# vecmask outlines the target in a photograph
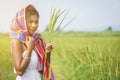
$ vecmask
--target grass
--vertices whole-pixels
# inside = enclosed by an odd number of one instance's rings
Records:
[[[59,34],[52,39],[52,44],[54,45],[54,49],[52,53],[51,60],[52,58],[52,66],[55,77],[56,80],[120,80],[120,38],[119,36],[120,34],[119,32],[104,32],[104,35],[100,33],[82,33],[76,32],[77,33],[71,32],[67,32],[69,33],[63,33]],[[4,34],[0,35],[0,57],[1,55],[0,62],[0,80],[15,80],[15,75],[13,72],[13,68],[11,60],[10,50],[9,48],[10,40],[8,36],[9,35],[2,35]],[[47,37],[45,33],[42,33],[43,36],[46,40],[47,38]]]
[[[57,80],[107,80],[118,80],[120,73],[117,72],[120,71],[120,61],[118,61],[120,56],[119,53],[120,41],[119,41],[120,39],[118,38],[111,37],[107,38],[99,38],[93,37],[91,38],[66,38],[55,40],[55,45],[59,45],[60,46],[55,46],[55,50],[53,54],[54,54],[53,57],[55,58],[52,58],[53,64],[57,64],[58,65],[54,65],[53,68],[57,74]],[[59,76],[59,75],[63,77],[61,79]],[[119,70],[118,68],[119,66]]]
[[[10,40],[8,36],[9,35],[4,34],[0,34],[0,39],[1,37],[0,42],[0,58],[1,56],[0,61],[0,80],[14,80],[15,75],[13,74],[13,70],[11,58],[10,50],[10,46],[9,43],[10,45]]]

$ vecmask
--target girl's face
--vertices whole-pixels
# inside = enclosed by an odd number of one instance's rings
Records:
[[[40,18],[36,15],[32,15],[26,19],[26,24],[28,32],[28,33],[31,37],[37,29],[39,24],[38,25],[39,19]]]

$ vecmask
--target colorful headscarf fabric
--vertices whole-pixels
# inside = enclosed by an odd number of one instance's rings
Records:
[[[38,66],[38,71],[40,71],[44,70],[43,75],[45,76],[43,77],[49,79],[54,80],[54,76],[52,71],[50,67],[50,65],[48,61],[45,57],[46,57],[45,53],[45,49],[46,43],[45,42],[39,33],[35,33],[34,32],[33,37],[35,41],[34,43],[35,49],[35,50],[37,53],[39,61]],[[11,38],[15,38],[19,40],[24,43],[25,43],[25,39],[27,35],[28,37],[28,34],[26,26],[25,15],[25,11],[26,7],[24,8],[23,8],[17,12],[16,16],[15,16],[10,25],[10,35],[9,33],[10,37]],[[31,5],[27,5],[30,6],[34,7],[34,6],[30,4]]]

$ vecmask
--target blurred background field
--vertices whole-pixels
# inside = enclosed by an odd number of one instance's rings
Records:
[[[105,32],[65,32],[59,33],[53,38],[51,43],[54,45],[54,49],[52,53],[51,60],[51,62],[55,77],[56,80],[120,80],[120,38],[120,32],[116,32],[109,31]],[[12,60],[11,62],[10,44],[10,40],[8,34],[0,34],[0,80],[15,80],[15,75],[13,71]],[[48,35],[45,33],[41,33],[46,40]]]

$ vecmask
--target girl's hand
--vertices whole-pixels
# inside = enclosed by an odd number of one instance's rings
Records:
[[[32,50],[34,45],[34,38],[30,36],[28,37],[27,35],[26,39],[26,43],[24,44],[26,44],[26,48],[29,50]]]
[[[53,45],[51,43],[47,43],[46,46],[46,53],[51,53],[51,52],[53,49]]]

